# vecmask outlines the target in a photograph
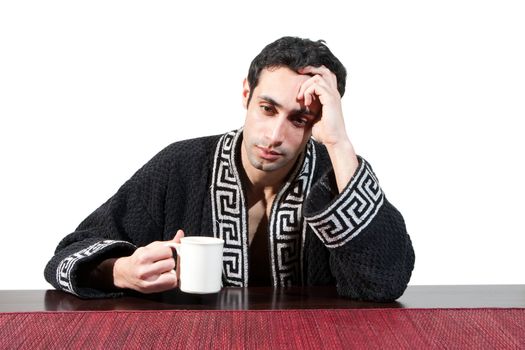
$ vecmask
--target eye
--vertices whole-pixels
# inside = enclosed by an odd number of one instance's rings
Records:
[[[308,119],[304,117],[294,117],[292,120],[292,122],[295,126],[300,127],[304,127],[308,125],[309,119]]]
[[[270,115],[274,113],[274,108],[272,106],[265,104],[261,104],[260,107],[264,114]]]

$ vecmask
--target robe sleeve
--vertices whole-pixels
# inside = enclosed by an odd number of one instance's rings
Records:
[[[358,157],[359,165],[354,175],[342,192],[338,193],[335,176],[331,168],[313,186],[305,204],[305,219],[317,236],[329,251],[329,265],[340,295],[359,300],[380,301],[393,301],[402,295],[410,279],[414,265],[415,257],[411,241],[406,229],[402,215],[386,198],[371,167],[365,159]]]
[[[123,291],[115,290],[103,290],[95,287],[92,281],[86,281],[86,272],[93,268],[99,263],[108,258],[115,258],[132,255],[137,246],[145,245],[153,241],[162,239],[163,226],[164,199],[169,176],[170,149],[168,148],[158,154],[138,171],[120,188],[118,192],[86,218],[73,233],[66,236],[58,245],[53,256],[48,263],[45,269],[44,274],[47,281],[56,288],[84,298],[116,297],[121,295]]]

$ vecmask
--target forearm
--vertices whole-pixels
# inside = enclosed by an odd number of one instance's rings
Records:
[[[358,168],[359,162],[352,144],[348,138],[344,138],[344,139],[334,144],[326,145],[327,150],[331,161],[335,176],[339,193],[341,193],[353,176]]]
[[[370,165],[365,159],[358,157],[359,165],[346,186],[340,194],[336,194],[337,183],[334,174],[330,172],[325,173],[312,187],[305,203],[304,214],[307,222],[322,243],[330,250],[330,270],[336,281],[339,293],[356,299],[383,301],[390,301],[399,297],[406,288],[414,265],[414,254],[410,238],[407,233],[402,215],[388,202]],[[329,166],[325,155],[322,164],[323,168]]]
[[[414,267],[415,257],[411,240],[408,234],[401,214],[386,200],[374,220],[354,239],[346,244],[331,250],[330,266],[333,274],[337,281],[338,293],[355,299],[385,302],[395,300],[401,296],[409,282]]]

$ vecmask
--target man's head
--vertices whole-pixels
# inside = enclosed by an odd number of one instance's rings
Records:
[[[337,79],[338,90],[342,98],[345,92],[346,76],[346,70],[342,63],[332,53],[322,40],[314,41],[307,39],[286,36],[275,41],[266,46],[253,60],[250,65],[247,80],[252,92],[258,84],[261,73],[265,69],[272,69],[282,67],[286,67],[296,72],[300,69],[308,66],[319,67],[323,65],[335,74]],[[248,104],[251,99],[251,93],[248,100]]]
[[[247,171],[270,173],[277,177],[286,175],[302,152],[312,133],[312,127],[322,116],[322,106],[318,98],[306,106],[304,100],[297,98],[301,87],[313,75],[301,73],[301,69],[308,67],[326,67],[337,77],[337,89],[340,95],[344,93],[346,70],[340,62],[321,41],[314,42],[307,39],[284,37],[265,47],[259,55],[252,62],[247,79],[245,79],[243,91],[243,102],[247,111],[243,134],[243,163]]]

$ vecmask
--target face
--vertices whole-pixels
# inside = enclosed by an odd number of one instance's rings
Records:
[[[251,99],[248,106],[248,100],[250,89],[246,81],[244,82],[243,97],[244,105],[247,110],[246,119],[243,131],[243,154],[250,164],[243,164],[245,168],[250,166],[260,171],[269,172],[280,170],[289,171],[302,151],[311,135],[312,126],[319,114],[321,109],[318,100],[306,108],[302,101],[297,99],[298,92],[301,86],[311,76],[298,74],[287,68],[281,67],[270,70],[266,69],[261,72],[258,84],[252,92]]]

